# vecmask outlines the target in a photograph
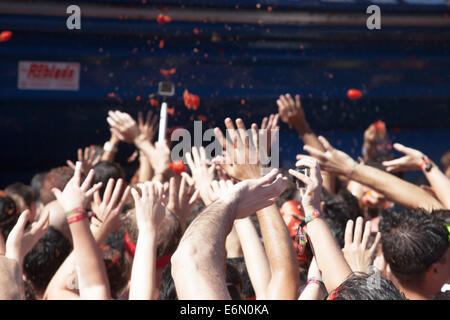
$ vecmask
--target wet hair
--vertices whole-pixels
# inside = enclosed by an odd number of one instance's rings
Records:
[[[6,186],[5,191],[15,202],[19,212],[21,212],[27,209],[30,209],[34,201],[34,195],[31,187],[20,182],[17,182]]]
[[[227,261],[226,268],[226,280],[227,288],[232,300],[242,300],[242,297],[240,293],[242,289],[242,280],[239,271],[231,264]]]
[[[123,170],[119,164],[114,162],[106,161],[101,161],[96,164],[93,168],[95,172],[92,185],[102,181],[102,186],[99,191],[102,198],[107,185],[109,179],[113,178],[117,182],[118,179],[125,179],[125,174]]]
[[[449,245],[448,238],[448,231],[443,220],[421,208],[411,210],[395,211],[388,214],[384,212],[380,220],[379,227],[381,234],[382,249],[384,258],[389,265],[392,272],[400,282],[417,281],[421,279],[427,269],[434,263],[440,260],[447,250]]]
[[[42,185],[40,192],[40,201],[44,206],[48,203],[52,201],[56,200],[56,198],[52,192],[52,188],[57,188],[62,191],[66,185],[72,177],[75,171],[69,167],[58,167],[49,171],[45,176],[43,180]]]
[[[167,213],[164,218],[157,231],[157,258],[168,255],[174,253],[180,241],[182,236],[182,232],[181,225],[177,217],[176,218],[173,214]],[[138,234],[138,230],[135,213],[133,209],[128,216],[125,224],[127,232],[132,243],[135,244],[137,243]]]
[[[130,264],[125,257],[124,240],[124,228],[122,228],[109,235],[101,246],[104,261],[111,291],[111,298],[116,299],[119,297],[126,286],[130,278],[131,270]]]
[[[161,280],[161,282],[159,294],[159,300],[178,300],[174,281],[171,272],[171,264],[169,261],[169,263],[164,269],[162,273]]]
[[[344,235],[347,221],[350,219],[354,220],[359,216],[364,216],[359,206],[358,199],[345,189],[341,189],[338,193],[331,195],[323,188],[321,194],[321,199],[325,204],[325,209],[323,213],[323,218],[327,223],[333,235],[341,248],[344,246],[345,239]]]
[[[33,286],[34,290],[38,293],[44,293],[50,281],[60,266],[73,249],[69,241],[65,238],[63,234],[53,227],[51,225],[46,233],[36,244],[24,258],[23,269],[24,273]]]
[[[6,240],[10,232],[16,223],[18,218],[17,210],[16,205],[13,199],[6,194],[3,190],[0,190],[0,228],[2,231],[4,239]]]
[[[251,298],[255,297],[255,293],[248,273],[244,257],[238,257],[234,258],[227,258],[227,264],[233,266],[237,271],[239,273],[242,284],[240,294],[243,299]]]
[[[39,173],[35,174],[31,180],[30,185],[33,193],[34,201],[36,202],[40,201],[40,194],[44,179],[45,178],[46,172],[41,172],[43,173]]]
[[[354,273],[348,277],[340,286],[333,290],[327,298],[327,300],[406,300],[405,296],[398,290],[392,282],[386,279],[382,278],[380,274],[372,274],[372,275],[361,273]]]

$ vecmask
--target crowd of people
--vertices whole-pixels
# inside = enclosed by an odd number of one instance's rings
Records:
[[[165,142],[155,141],[159,118],[148,112],[146,119],[141,113],[136,120],[125,112],[110,110],[107,117],[112,137],[102,146],[94,145],[78,150],[78,160],[35,175],[29,184],[17,182],[7,186],[0,193],[0,299],[105,299],[173,300],[177,299],[290,300],[419,300],[448,299],[450,279],[450,150],[443,154],[440,166],[419,150],[391,142],[385,124],[381,121],[374,122],[365,132],[361,157],[354,159],[344,152],[333,147],[325,137],[317,136],[307,122],[299,97],[286,94],[276,100],[275,113],[264,118],[260,126],[253,123],[248,131],[243,119],[225,119],[226,134],[216,127],[214,133],[223,150],[222,154],[209,155],[204,147],[193,146],[180,162],[172,160],[170,136]],[[299,144],[295,168],[278,168],[262,163],[261,158],[279,150],[272,148],[280,121],[297,131],[304,143],[303,150]],[[120,163],[114,161],[122,143],[134,144],[140,167],[128,182]],[[422,171],[425,178],[416,183],[403,180],[403,171]],[[398,158],[394,157],[394,149],[403,155]]]

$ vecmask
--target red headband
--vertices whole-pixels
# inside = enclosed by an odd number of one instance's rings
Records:
[[[129,236],[128,232],[125,232],[124,237],[124,243],[126,252],[131,256],[134,257],[136,249],[136,245],[132,242]],[[159,269],[163,268],[169,263],[173,253],[160,257],[156,259],[156,268]]]

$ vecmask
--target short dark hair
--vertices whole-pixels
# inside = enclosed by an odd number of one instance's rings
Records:
[[[374,156],[376,157],[371,158],[366,161],[365,162],[366,165],[371,166],[383,171],[386,171],[386,167],[382,164],[384,161],[388,161],[393,160],[397,158],[393,153],[384,153],[386,154],[381,154]],[[394,175],[402,179],[403,179],[404,174],[400,171],[398,172],[389,172],[389,173]]]
[[[15,202],[16,202],[18,208],[24,209],[28,208],[29,209],[34,201],[34,195],[31,187],[21,182],[16,182],[14,183],[9,185],[5,188],[5,192],[12,198],[16,198]],[[19,204],[18,202],[23,202]]]
[[[47,172],[42,172],[34,175],[31,180],[30,185],[33,193],[34,199],[35,202],[40,201],[40,194],[43,183],[46,173]]]
[[[242,290],[242,280],[239,271],[231,264],[227,261],[226,266],[226,279],[227,288],[232,300],[242,300],[241,292]]]
[[[391,281],[383,278],[380,274],[376,275],[371,275],[363,273],[353,273],[338,287],[331,292],[327,298],[329,300],[406,300],[405,296],[399,291]]]
[[[323,213],[323,216],[336,240],[341,247],[343,247],[345,241],[344,237],[346,224],[349,219],[355,219],[363,214],[359,206],[358,199],[345,189],[341,189],[337,194],[330,194],[324,189],[322,188],[321,199],[325,204],[325,209]]]
[[[100,190],[100,194],[102,198],[108,182],[111,178],[117,182],[118,179],[125,179],[125,175],[123,170],[119,164],[114,162],[106,161],[101,161],[93,167],[94,171],[94,176],[92,185],[97,183],[102,182],[102,186]]]
[[[40,200],[43,205],[45,205],[52,201],[56,200],[56,198],[52,192],[52,188],[56,188],[62,191],[66,185],[72,177],[75,171],[69,167],[63,166],[65,167],[58,167],[51,170],[45,175],[40,192]]]
[[[72,247],[70,243],[63,234],[53,227],[51,225],[45,234],[28,253],[24,259],[23,267],[24,273],[33,286],[36,292],[41,293],[45,292],[48,285],[53,276],[72,250]]]
[[[439,260],[445,253],[449,246],[448,237],[448,231],[443,220],[421,208],[417,208],[412,210],[394,211],[390,213],[383,213],[379,225],[379,229],[381,233],[382,250],[385,261],[389,264],[391,270],[399,281],[408,281],[412,279],[418,279],[431,265]]]
[[[255,293],[248,273],[244,257],[237,257],[233,258],[227,258],[227,264],[232,266],[236,269],[239,274],[242,281],[241,294],[242,298],[246,299],[255,297]]]
[[[10,232],[16,223],[18,218],[17,210],[16,205],[13,199],[6,194],[3,190],[0,190],[0,228],[2,231],[4,239],[6,240]]]
[[[161,280],[161,282],[159,294],[159,300],[178,300],[177,294],[174,281],[171,272],[171,264],[169,261],[169,263],[164,269],[162,273]]]

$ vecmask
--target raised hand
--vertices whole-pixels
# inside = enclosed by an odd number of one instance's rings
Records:
[[[184,225],[198,198],[199,191],[195,189],[194,182],[190,179],[189,179],[187,174],[183,172],[181,180],[180,179],[178,184],[176,178],[172,177],[169,182],[169,196],[167,206],[168,209],[179,218],[180,222]]]
[[[136,214],[136,219],[139,232],[145,232],[147,231],[156,232],[156,228],[160,225],[164,218],[165,213],[165,209],[162,202],[163,196],[163,185],[157,182],[148,182],[138,185],[141,192],[140,195],[136,189],[130,189],[135,202]]]
[[[69,211],[75,208],[81,207],[86,208],[91,198],[95,192],[101,188],[102,184],[101,182],[97,183],[91,188],[91,184],[94,177],[94,171],[95,170],[91,169],[83,183],[81,183],[81,162],[77,162],[75,168],[74,175],[69,181],[62,192],[58,188],[53,188],[52,191],[58,201],[64,209],[65,211]]]
[[[416,149],[410,148],[396,142],[393,146],[396,150],[406,155],[400,158],[388,161],[384,161],[383,164],[388,172],[409,171],[421,170],[420,163],[421,165],[422,159],[426,157],[423,153]]]
[[[91,205],[92,211],[96,214],[90,222],[96,231],[101,231],[105,236],[119,229],[123,224],[126,219],[126,216],[121,216],[122,210],[126,202],[131,190],[129,186],[123,187],[126,185],[122,179],[118,179],[117,183],[111,178],[107,183],[102,199],[99,191],[97,190],[94,194],[94,198]]]
[[[338,174],[345,175],[356,165],[356,162],[349,156],[345,153],[339,150],[333,148],[327,140],[323,137],[319,135],[319,139],[326,151],[324,152],[317,149],[309,145],[304,145],[304,150],[308,152],[315,158],[316,158],[322,168],[323,169],[329,172]],[[304,156],[298,155],[297,160]]]
[[[82,172],[84,173],[89,172],[90,169],[100,162],[102,155],[97,155],[95,150],[93,146],[92,146],[84,148],[84,154],[83,151],[80,147],[78,150],[78,161],[82,163]],[[67,160],[66,162],[68,166],[72,168],[73,169],[75,169],[75,165],[71,160]]]
[[[43,213],[38,221],[34,222],[26,229],[26,225],[29,220],[31,215],[29,210],[25,210],[20,216],[16,224],[11,231],[6,242],[6,249],[5,256],[10,259],[16,260],[19,264],[19,266],[22,266],[24,257],[33,247],[37,242],[46,232],[49,226],[49,218],[50,212]]]
[[[215,165],[208,161],[204,147],[196,148],[198,147],[193,146],[190,153],[186,153],[186,160],[192,174],[192,178],[196,186],[199,191],[203,201],[207,205],[212,202],[209,198],[208,190],[210,183],[214,180]],[[187,175],[186,173],[182,173],[183,177]]]
[[[267,156],[268,155],[270,154],[271,147],[274,141],[275,142],[276,141],[274,136],[271,134],[275,133],[272,131],[278,131],[279,129],[279,124],[278,126],[279,118],[279,114],[270,114],[270,116],[268,117],[264,117],[262,121],[260,130],[258,131],[259,135],[259,141],[266,141],[267,145],[267,147],[265,151]]]
[[[122,112],[118,111],[109,111],[108,114],[107,121],[110,126],[110,131],[122,141],[129,143],[134,143],[141,133],[137,124],[135,120],[127,113]]]
[[[368,268],[372,265],[375,252],[378,244],[381,238],[380,233],[377,233],[375,240],[369,248],[367,246],[370,236],[371,228],[371,222],[367,221],[363,231],[363,218],[359,216],[356,220],[356,223],[353,234],[353,228],[354,224],[352,220],[348,220],[345,232],[345,244],[342,251],[346,260],[353,272],[360,272],[369,273]]]
[[[284,94],[286,95],[281,95],[277,101],[278,109],[278,113],[282,121],[291,126],[298,129],[303,129],[308,126],[302,106],[301,107],[300,95],[297,94],[294,101],[290,94]]]
[[[258,179],[250,179],[242,181],[229,188],[228,192],[221,196],[220,199],[229,202],[236,203],[237,207],[236,214],[236,219],[244,218],[274,203],[287,186],[287,179],[280,174],[279,173],[278,169],[272,169],[268,174]]]
[[[228,175],[238,180],[255,179],[261,177],[261,160],[259,146],[259,139],[258,128],[256,124],[252,124],[251,133],[253,144],[250,144],[250,137],[241,118],[236,120],[236,125],[238,129],[235,128],[231,119],[226,117],[225,124],[228,133],[234,144],[230,143],[219,128],[214,128],[214,133],[216,137],[220,142],[225,152],[225,158],[218,159],[219,164]]]
[[[320,171],[320,167],[318,162],[314,158],[307,156],[302,155],[300,160],[296,162],[296,167],[304,166],[308,167],[310,172],[309,176],[304,175],[294,170],[290,169],[289,172],[293,177],[300,180],[304,183],[306,187],[300,189],[301,198],[302,206],[304,210],[306,215],[310,210],[306,209],[312,209],[312,211],[320,208],[320,196],[322,185],[323,180]]]
[[[153,115],[153,111],[148,111],[147,113],[145,122],[144,123],[142,111],[138,113],[138,126],[140,133],[146,137],[151,143],[157,131],[158,125],[158,117],[157,115]]]

